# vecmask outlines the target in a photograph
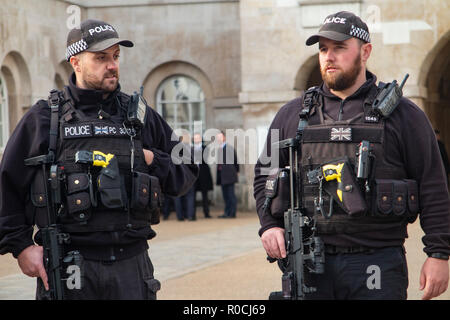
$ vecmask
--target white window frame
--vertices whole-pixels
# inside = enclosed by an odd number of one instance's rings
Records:
[[[196,80],[191,77],[181,74],[176,74],[168,77],[161,82],[156,92],[156,98],[157,112],[163,116],[163,105],[167,105],[165,106],[172,105],[173,107],[173,111],[174,121],[172,122],[165,119],[175,132],[181,128],[185,129],[186,125],[189,127],[189,131],[191,135],[194,133],[194,128],[198,128],[200,121],[203,131],[206,117],[206,108],[205,103],[204,92],[200,85]],[[189,100],[189,96],[187,100],[163,100],[161,99],[163,89],[166,87],[167,83],[172,81],[177,78],[186,78],[196,84],[201,91],[204,99],[198,100]],[[178,113],[177,115],[178,105],[182,103],[187,104],[188,108],[188,122],[178,122]],[[192,103],[200,103],[200,119],[193,119]],[[177,96],[184,96],[186,97],[185,93],[180,90],[177,94]]]

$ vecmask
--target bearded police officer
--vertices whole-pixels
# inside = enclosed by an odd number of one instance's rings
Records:
[[[68,33],[66,57],[74,69],[67,86],[60,92],[52,90],[48,101],[40,100],[22,118],[10,138],[4,153],[1,165],[0,240],[0,254],[11,252],[25,275],[38,278],[36,298],[95,299],[155,299],[160,285],[153,275],[153,267],[147,252],[147,240],[157,235],[149,225],[159,223],[158,214],[161,191],[174,196],[182,195],[189,190],[195,181],[198,168],[194,165],[175,165],[171,160],[171,151],[177,142],[172,140],[172,128],[136,93],[131,96],[121,92],[119,81],[119,66],[120,46],[133,47],[133,42],[120,38],[114,27],[103,21],[87,20]],[[69,286],[63,285],[63,292],[59,293],[57,279],[49,276],[57,271],[61,282],[72,274],[59,267],[65,263],[79,267],[78,273],[83,278]],[[50,208],[54,210],[58,229],[46,228],[53,222]],[[32,239],[34,223],[40,229]],[[57,230],[55,238],[50,231]]]
[[[292,138],[301,133],[298,164],[299,172],[298,191],[304,213],[316,220],[314,228],[324,244],[325,258],[324,274],[305,273],[305,284],[316,288],[315,292],[306,294],[306,299],[407,299],[408,277],[403,240],[407,237],[407,224],[413,222],[419,213],[421,226],[426,234],[423,238],[424,250],[428,256],[419,275],[423,299],[437,297],[447,289],[449,275],[448,262],[450,234],[449,203],[445,176],[433,131],[424,112],[409,100],[401,97],[401,85],[376,83],[376,76],[367,70],[366,65],[372,49],[368,27],[360,18],[349,12],[338,12],[327,17],[318,33],[308,38],[305,45],[318,43],[320,68],[323,82],[320,86],[308,89],[303,96],[291,101],[281,108],[268,130],[278,130],[281,140]],[[263,172],[271,167],[260,160],[255,167],[254,193],[261,225],[259,233],[264,247],[271,258],[283,259],[292,247],[285,247],[283,215],[265,207],[268,176]],[[280,169],[290,164],[287,149],[279,149],[279,164]],[[265,155],[274,155],[273,137],[268,134]],[[307,126],[298,125],[301,119],[307,120]],[[282,196],[278,195],[271,201],[277,201]],[[376,273],[377,278],[369,279]]]

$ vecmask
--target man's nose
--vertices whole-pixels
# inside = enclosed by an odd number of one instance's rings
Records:
[[[325,57],[326,61],[333,61],[335,60],[335,56],[333,50],[327,50],[326,55]]]
[[[115,59],[110,59],[107,64],[107,69],[110,70],[116,70],[118,69],[118,65],[119,65],[118,61],[114,60]]]

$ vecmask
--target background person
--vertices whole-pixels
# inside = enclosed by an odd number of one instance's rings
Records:
[[[237,201],[235,193],[235,185],[238,181],[239,166],[236,152],[232,146],[226,143],[226,138],[225,133],[221,132],[216,135],[216,140],[219,147],[218,153],[217,176],[216,184],[221,186],[223,198],[225,203],[224,214],[219,216],[219,218],[235,218],[237,209]]]
[[[205,219],[206,218],[211,218],[210,213],[209,206],[208,191],[213,190],[213,181],[210,168],[208,164],[204,161],[203,156],[205,148],[202,142],[202,138],[201,134],[197,133],[194,136],[194,143],[193,147],[194,161],[199,168],[199,172],[197,180],[195,186],[195,194],[200,190],[202,197],[202,206]],[[195,197],[194,195],[194,213],[195,211]]]

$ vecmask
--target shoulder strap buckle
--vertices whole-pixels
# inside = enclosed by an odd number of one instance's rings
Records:
[[[300,141],[302,137],[304,129],[308,124],[308,119],[310,115],[311,111],[314,106],[314,102],[317,100],[318,92],[318,87],[312,87],[307,90],[306,90],[304,95],[303,98],[302,106],[303,108],[301,109],[299,114],[300,120],[298,124],[296,137]]]
[[[49,103],[49,105],[51,108],[54,107],[59,107],[60,102],[61,98],[60,97],[60,93],[58,90],[54,89],[50,91],[50,94],[48,99]]]
[[[315,87],[311,87],[305,91],[303,98],[303,108],[300,113],[300,118],[304,119],[308,117],[311,111],[314,106],[314,102],[316,101],[318,94],[318,86],[313,86]]]
[[[59,125],[59,110],[60,104],[62,100],[60,95],[60,91],[53,89],[50,93],[48,101],[51,112],[50,124],[49,139],[49,154],[55,154],[57,146],[58,131]]]

